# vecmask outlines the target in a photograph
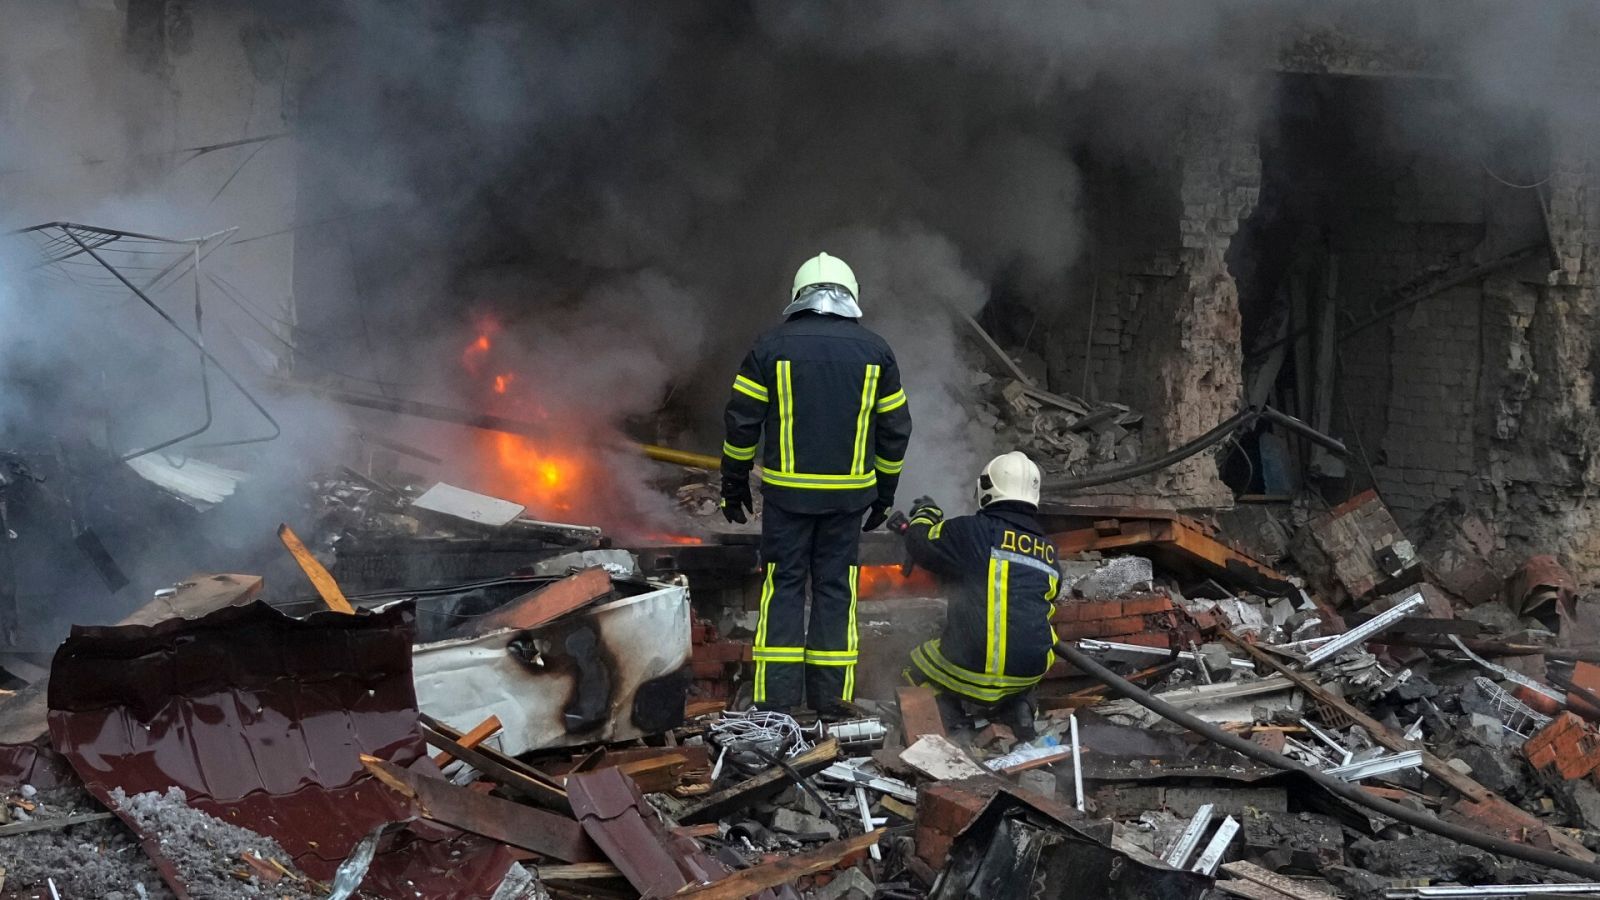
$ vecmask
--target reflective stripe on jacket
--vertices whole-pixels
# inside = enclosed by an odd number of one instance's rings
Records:
[[[745,358],[734,380],[726,411],[722,471],[735,476],[748,474],[760,450],[764,498],[790,511],[805,513],[844,512],[863,509],[875,500],[893,501],[911,431],[911,417],[895,359],[886,341],[854,319],[803,311],[762,336]]]
[[[1054,633],[1050,623],[1059,586],[1056,551],[1025,504],[1001,501],[971,516],[958,517],[939,523],[924,517],[913,518],[906,540],[913,560],[944,580],[950,589],[946,624],[940,638],[918,648],[911,659],[920,671],[940,687],[981,701],[992,702],[1036,685],[1054,662]]]

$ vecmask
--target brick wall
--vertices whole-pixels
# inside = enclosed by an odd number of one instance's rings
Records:
[[[1397,317],[1391,325],[1390,357],[1391,375],[1387,399],[1388,426],[1381,445],[1385,462],[1374,466],[1379,489],[1389,506],[1403,518],[1416,516],[1463,485],[1476,469],[1477,425],[1477,388],[1481,357],[1480,313],[1481,289],[1475,285],[1450,290],[1429,299]]]

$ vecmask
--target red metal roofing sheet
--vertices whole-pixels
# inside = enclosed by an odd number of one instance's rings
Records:
[[[359,759],[365,753],[408,766],[425,757],[411,675],[412,611],[408,605],[355,616],[323,611],[298,620],[259,603],[219,610],[195,620],[170,620],[150,626],[76,627],[55,655],[50,678],[49,720],[52,742],[103,803],[118,786],[130,794],[181,787],[193,807],[276,839],[308,876],[326,881],[359,840],[381,824],[413,818],[408,802],[370,777]],[[503,878],[512,858],[504,846],[449,829],[418,826],[384,843],[363,888],[396,897],[488,897]]]

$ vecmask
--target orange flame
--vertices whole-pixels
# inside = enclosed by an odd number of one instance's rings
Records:
[[[696,546],[706,544],[705,540],[698,536],[668,533],[651,533],[645,535],[643,539],[645,542],[686,546]]]
[[[494,376],[493,389],[496,394],[504,395],[514,379],[514,374],[508,373]]]
[[[484,360],[492,346],[491,339],[487,333],[480,333],[476,339],[463,351],[462,360],[463,367],[471,374],[475,376],[479,373]]]
[[[926,596],[938,593],[939,584],[932,574],[923,569],[914,569],[909,576],[902,575],[900,565],[860,566],[858,578],[858,590],[860,598],[867,599],[892,596]]]
[[[580,494],[585,478],[585,466],[581,457],[552,451],[536,445],[526,437],[502,432],[494,432],[486,436],[492,441],[494,468],[487,475],[493,493],[524,504],[534,516],[547,516],[571,511]]]

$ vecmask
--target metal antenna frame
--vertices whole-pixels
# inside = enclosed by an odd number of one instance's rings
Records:
[[[201,292],[202,262],[236,232],[236,227],[198,238],[178,239],[67,222],[51,222],[9,232],[13,235],[36,233],[47,236],[48,242],[39,248],[44,257],[33,268],[55,266],[85,253],[152,310],[198,352],[204,414],[201,424],[176,436],[120,455],[119,461],[126,462],[195,438],[209,431],[215,422],[210,372],[212,367],[232,385],[270,426],[272,432],[266,435],[196,444],[201,449],[270,442],[282,435],[282,428],[261,402],[204,346],[203,307]],[[189,252],[181,255],[140,287],[97,251],[120,240],[142,241],[189,247]],[[147,294],[182,265],[186,260],[190,265],[175,276],[174,281],[193,271],[195,332],[191,334]]]

